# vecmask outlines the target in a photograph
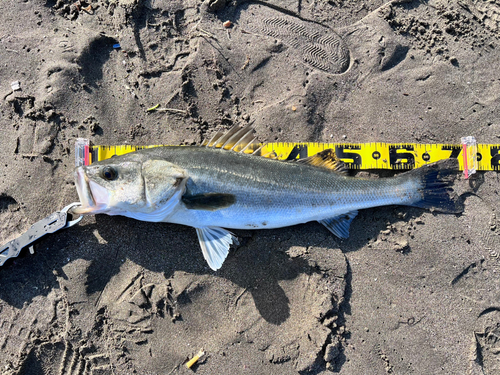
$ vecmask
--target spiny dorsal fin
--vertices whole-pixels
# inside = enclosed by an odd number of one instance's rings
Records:
[[[249,125],[247,125],[236,132],[220,147],[227,150],[229,150],[233,149],[239,141],[249,133],[253,134],[253,128]]]
[[[334,149],[326,149],[312,156],[302,159],[297,160],[298,163],[301,163],[330,170],[343,174],[347,174],[347,169],[345,165],[336,155]]]
[[[230,139],[241,130],[239,126],[234,126],[221,137],[216,141],[212,147],[217,148],[225,148],[222,146],[225,146]]]
[[[202,146],[213,147],[217,142],[225,133],[219,130],[208,142],[208,143],[205,144],[205,141],[202,145]]]
[[[260,152],[260,147],[256,142],[256,138],[254,135],[254,129],[250,124],[243,127],[236,126],[225,132],[219,131],[208,141],[204,141],[201,146],[205,146],[211,148],[215,148],[239,152],[257,154]]]
[[[204,146],[208,147],[212,147],[213,145],[217,140],[217,139],[221,137],[224,133],[220,131],[217,131],[216,133],[210,140],[206,139],[202,142],[201,146],[204,147]]]

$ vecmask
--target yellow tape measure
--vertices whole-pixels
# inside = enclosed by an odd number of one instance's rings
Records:
[[[467,169],[473,174],[475,170],[486,171],[500,171],[500,144],[426,144],[404,143],[322,143],[308,142],[304,143],[282,142],[266,143],[261,150],[261,155],[272,154],[279,160],[289,160],[311,156],[326,149],[334,149],[337,156],[344,161],[349,169],[381,169],[404,170],[416,168],[447,158],[455,158],[459,160],[461,171],[467,164]],[[105,160],[115,155],[120,155],[143,149],[163,146],[135,146],[131,145],[109,146],[89,146],[87,140],[79,140],[87,142],[79,156],[77,150],[77,160],[80,155],[81,164],[88,165],[93,162]],[[246,150],[250,153],[258,147],[258,143]]]

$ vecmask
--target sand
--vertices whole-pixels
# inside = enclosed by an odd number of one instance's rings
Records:
[[[15,238],[36,221],[78,199],[73,180],[75,138],[89,138],[93,144],[197,144],[218,130],[252,122],[261,140],[310,141],[458,143],[461,136],[474,135],[480,143],[497,143],[500,136],[500,78],[498,74],[500,5],[495,1],[467,0],[395,1],[334,1],[114,0],[74,2],[70,0],[5,0],[0,3],[0,176],[0,243]],[[144,223],[121,217],[88,216],[78,225],[42,239],[31,256],[27,249],[0,269],[0,373],[6,374],[287,374],[500,374],[500,318],[498,192],[497,172],[477,173],[471,182],[460,178],[456,185],[466,202],[463,215],[446,215],[402,206],[363,210],[352,224],[350,240],[338,240],[317,222],[278,230],[236,231],[242,245],[231,252],[222,269],[214,273],[203,260],[194,229],[176,225]],[[202,348],[208,353],[189,371],[183,364]],[[169,111],[146,112],[157,104]],[[12,91],[13,81],[20,81],[20,90]]]

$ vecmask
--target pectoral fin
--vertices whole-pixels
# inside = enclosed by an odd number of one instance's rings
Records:
[[[349,228],[352,221],[358,213],[357,209],[356,211],[352,211],[329,219],[319,220],[318,222],[322,224],[331,232],[335,235],[340,238],[349,238]]]
[[[197,233],[203,255],[212,270],[216,271],[221,267],[228,254],[229,249],[232,244],[238,245],[239,243],[236,237],[230,232],[224,229],[217,227],[206,227],[202,228],[196,228]]]

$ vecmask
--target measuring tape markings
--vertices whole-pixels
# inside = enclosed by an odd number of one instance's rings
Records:
[[[424,144],[402,143],[383,143],[379,142],[365,143],[331,143],[303,142],[299,143],[291,142],[266,143],[262,149],[262,154],[274,153],[281,160],[291,160],[311,156],[326,149],[334,149],[336,154],[346,165],[350,169],[381,169],[406,170],[420,167],[446,158],[458,158],[460,169],[464,170],[463,146],[455,144]],[[121,155],[146,148],[163,147],[159,145],[141,146],[127,145],[118,146],[89,146],[84,162],[89,163],[105,160],[115,155]],[[491,170],[500,171],[500,144],[477,144],[477,170],[486,171]],[[249,148],[249,152],[257,148],[257,143],[254,148]]]
[[[496,171],[500,170],[500,145],[492,145],[489,149],[490,153],[489,154],[485,153],[489,150],[484,150],[482,154],[487,155],[491,157],[491,163],[490,163],[493,169],[491,169]],[[485,145],[477,145],[480,146],[487,146]],[[478,155],[478,159],[479,161],[479,157]]]

